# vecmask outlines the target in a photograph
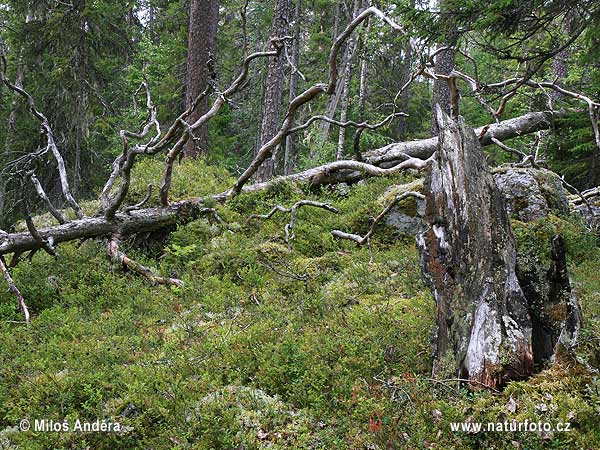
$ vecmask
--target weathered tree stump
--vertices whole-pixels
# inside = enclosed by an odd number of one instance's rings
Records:
[[[472,129],[466,126],[462,118],[455,121],[438,109],[437,116],[440,127],[440,139],[436,157],[427,174],[425,185],[426,197],[425,230],[417,236],[424,278],[431,287],[436,305],[436,324],[433,337],[434,345],[434,376],[453,378],[458,377],[470,380],[473,386],[485,385],[495,389],[510,380],[527,378],[533,371],[532,329],[527,300],[515,275],[516,247],[504,201],[489,171],[478,140]]]

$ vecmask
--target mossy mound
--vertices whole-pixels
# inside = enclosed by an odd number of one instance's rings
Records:
[[[539,375],[527,382],[513,383],[502,393],[465,391],[454,381],[431,381],[430,342],[435,309],[430,293],[421,281],[418,256],[413,237],[404,237],[383,224],[373,236],[374,263],[370,263],[369,249],[331,237],[332,228],[362,234],[369,228],[369,218],[381,212],[381,200],[390,185],[408,181],[399,176],[372,180],[350,187],[343,196],[328,188],[316,193],[303,186],[283,184],[275,191],[242,195],[218,210],[228,227],[197,220],[174,231],[159,256],[124,246],[131,256],[162,273],[185,280],[185,288],[150,286],[144,279],[111,266],[101,240],[60,245],[58,261],[40,252],[31,262],[24,261],[13,271],[35,317],[29,326],[22,325],[11,294],[0,291],[0,390],[0,441],[28,449],[247,448],[510,448],[515,440],[522,448],[541,449],[550,445],[547,437],[534,433],[452,433],[449,422],[529,418],[533,420],[572,420],[572,431],[552,435],[552,448],[600,448],[597,418],[598,384],[579,363]],[[565,234],[573,277],[585,320],[579,352],[582,359],[593,366],[600,328],[600,281],[594,239],[569,222],[550,219],[538,223],[514,224],[518,240],[537,250],[536,240],[554,232],[555,225]],[[129,428],[125,434],[12,432],[21,419],[104,420],[118,421]],[[312,208],[298,210],[294,240],[284,243],[284,227],[290,216],[279,214],[268,220],[248,220],[252,214],[265,214],[277,203],[288,207],[303,197],[330,203],[341,210],[339,214]],[[190,177],[178,196],[201,195],[216,186],[224,187],[227,177],[209,175],[212,169],[198,178]],[[513,413],[506,408],[511,396],[518,406]],[[145,193],[145,183],[139,182],[139,196]],[[542,402],[548,410],[535,409]]]

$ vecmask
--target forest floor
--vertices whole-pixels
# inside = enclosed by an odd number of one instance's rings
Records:
[[[399,235],[389,227],[378,228],[373,241],[374,261],[370,263],[369,250],[332,237],[331,229],[364,234],[369,226],[369,218],[381,211],[384,194],[390,185],[411,181],[403,175],[370,180],[345,190],[327,188],[316,194],[286,183],[267,193],[244,194],[217,210],[228,227],[202,219],[177,228],[166,243],[143,249],[129,249],[128,254],[164,274],[183,279],[185,288],[150,286],[145,279],[110,265],[104,241],[61,244],[57,261],[42,253],[16,267],[13,274],[34,315],[31,325],[20,324],[13,297],[3,289],[0,293],[0,448],[34,449],[305,448],[573,449],[600,449],[600,382],[589,369],[600,367],[600,253],[594,237],[575,221],[554,218],[528,224],[514,223],[516,238],[530,246],[557,227],[565,236],[571,274],[585,320],[577,353],[581,361],[562,362],[525,381],[511,383],[501,392],[471,391],[452,381],[431,380],[430,336],[434,320],[434,306],[429,290],[422,282],[414,237]],[[179,198],[215,193],[232,185],[229,175],[198,163],[184,163],[177,171],[172,192]],[[467,432],[451,430],[452,422],[513,422],[571,423],[569,432]],[[289,216],[279,213],[269,220],[251,219],[252,214],[265,214],[277,203],[288,207],[305,198],[328,202],[340,210],[339,214],[308,207],[299,210],[293,239],[288,247],[283,238]],[[143,161],[135,170],[133,196],[143,197],[147,181],[156,178],[161,165]],[[102,420],[127,426],[125,433],[80,432],[72,430],[77,419],[89,422]],[[33,429],[36,419],[68,424],[70,432],[44,432]],[[29,432],[17,431],[22,418],[31,421]]]

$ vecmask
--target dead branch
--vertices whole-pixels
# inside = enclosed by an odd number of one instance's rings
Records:
[[[32,170],[30,174],[30,179],[33,184],[38,196],[42,199],[51,215],[61,224],[63,224],[67,222],[66,218],[62,214],[52,203],[43,188],[39,180]]]
[[[153,185],[149,183],[146,196],[139,202],[133,205],[123,208],[123,212],[127,213],[132,211],[137,210],[144,206],[149,200],[151,198],[153,189]]]
[[[32,219],[29,214],[25,219],[26,224],[29,231],[31,235],[36,241],[42,249],[52,256],[56,257],[57,255],[55,249],[53,245],[53,239],[51,236],[47,239],[42,238],[42,237],[35,226]]]
[[[142,85],[145,90],[146,96],[146,105],[149,116],[140,133],[135,133],[124,130],[119,131],[120,137],[123,149],[121,156],[116,159],[113,164],[113,169],[100,197],[101,203],[105,217],[112,218],[120,207],[129,191],[131,173],[137,152],[130,150],[128,138],[142,139],[146,137],[153,125],[157,131],[148,145],[150,145],[158,140],[161,134],[160,125],[157,119],[157,112],[156,108],[153,104],[150,90],[147,82],[143,80]],[[119,174],[121,178],[121,184],[117,193],[113,196],[109,195]]]
[[[214,102],[211,108],[195,122],[184,128],[184,132],[172,147],[167,154],[161,183],[160,194],[161,202],[163,206],[169,206],[169,201],[168,197],[171,184],[173,165],[194,130],[198,129],[211,119],[217,114],[224,104],[228,103],[228,98],[239,90],[243,86],[248,75],[249,65],[254,59],[278,56],[282,46],[275,46],[275,50],[271,51],[259,52],[254,53],[246,57],[242,64],[242,68],[238,76],[225,91],[220,94]]]
[[[336,89],[338,74],[338,54],[343,44],[359,25],[371,16],[377,16],[396,31],[404,33],[401,27],[389,18],[376,7],[369,7],[355,17],[340,34],[335,40],[331,48],[328,61],[328,83],[318,83],[311,86],[298,96],[291,100],[282,125],[277,133],[259,149],[253,161],[239,177],[230,191],[230,196],[236,196],[241,192],[243,187],[263,163],[281,143],[289,133],[299,109],[306,104],[322,94],[333,95]]]
[[[0,73],[0,80],[10,89],[17,93],[25,99],[32,115],[39,121],[43,131],[46,135],[47,141],[46,147],[42,152],[38,152],[38,157],[50,150],[53,155],[57,164],[62,192],[67,202],[73,209],[79,219],[86,217],[79,204],[75,200],[70,191],[65,163],[55,142],[53,131],[46,116],[36,109],[35,103],[31,95],[23,89],[11,83],[6,75],[7,65],[5,56],[2,52],[0,55],[0,61],[2,65],[2,69]]]
[[[564,109],[555,111],[545,111],[528,113],[521,116],[481,127],[475,129],[475,133],[479,136],[480,143],[483,147],[492,144],[492,137],[503,142],[512,138],[551,128],[555,119],[565,117],[569,111]],[[438,143],[438,137],[428,139],[390,144],[375,150],[364,152],[363,156],[366,162],[376,165],[383,165],[405,159],[406,155],[423,159],[430,157],[437,147]]]
[[[375,130],[389,124],[394,118],[402,116],[403,117],[408,117],[408,114],[401,112],[395,112],[390,114],[382,120],[375,124],[371,124],[365,121],[361,122],[350,121],[352,120],[342,122],[323,115],[314,116],[307,120],[304,124],[292,128],[286,133],[290,135],[307,128],[316,121],[325,121],[342,128],[355,127],[353,128]]]
[[[8,285],[10,292],[14,294],[17,299],[19,308],[22,313],[23,313],[26,323],[29,323],[30,319],[30,315],[29,311],[22,294],[16,285],[11,276],[6,264],[4,257],[0,254],[0,271],[2,271],[3,276],[5,280]]]
[[[184,283],[179,279],[163,277],[156,274],[150,269],[131,259],[124,253],[120,249],[121,235],[117,233],[118,234],[113,234],[107,245],[108,254],[114,264],[119,264],[129,269],[146,278],[152,283],[161,285],[183,287]]]
[[[588,197],[574,186],[566,181],[564,175],[560,177],[560,179],[563,185],[568,189],[574,192],[577,197],[581,202],[585,204],[592,218],[596,216],[596,215],[591,205],[588,200]],[[572,201],[569,202],[573,205],[577,204]]]
[[[298,209],[304,206],[309,206],[324,209],[335,214],[336,214],[340,211],[331,205],[331,204],[308,200],[300,200],[294,204],[290,209],[280,205],[276,205],[268,214],[251,216],[250,218],[258,218],[266,220],[270,219],[276,212],[289,213],[290,215],[290,222],[286,224],[284,228],[285,234],[285,242],[287,243],[294,238],[294,234],[293,230],[295,225],[296,217],[296,213]]]
[[[598,196],[600,196],[600,187],[596,187],[581,192],[581,193],[577,195],[573,195],[568,198],[571,203],[576,205],[582,202],[581,198],[588,199],[588,200]]]
[[[43,238],[53,237],[54,245],[73,240],[88,239],[120,232],[125,235],[147,232],[196,219],[206,213],[204,206],[205,198],[193,198],[173,203],[166,207],[148,208],[131,211],[127,215],[117,211],[113,220],[109,220],[104,217],[90,217],[38,230]],[[313,186],[342,182],[355,182],[365,177],[366,172],[357,170],[360,163],[376,170],[381,170],[378,166],[390,166],[411,158],[425,159],[431,157],[437,146],[438,138],[392,144],[363,154],[365,163],[354,161],[337,161],[284,177],[275,178],[267,182],[244,186],[241,192],[252,192],[270,189],[281,182],[307,183]],[[490,136],[503,140],[550,128],[553,117],[561,117],[567,112],[562,110],[554,112],[536,112],[488,126],[486,131],[480,139],[483,146],[492,144]],[[28,231],[17,233],[0,233],[0,255],[17,252],[21,253],[40,248],[39,244]],[[210,197],[211,201],[224,202],[231,194],[227,191]],[[383,171],[383,173],[373,173],[370,175],[383,175],[391,173]],[[481,135],[482,128],[474,130]]]
[[[370,255],[370,263],[373,263],[374,259],[371,243],[371,238],[374,233],[376,228],[379,223],[397,203],[408,197],[414,197],[421,200],[425,200],[425,196],[419,192],[409,191],[394,197],[394,198],[372,221],[368,232],[363,236],[355,234],[343,232],[339,230],[332,230],[332,235],[341,239],[351,240],[357,243],[358,246],[362,246],[366,243],[369,249]]]

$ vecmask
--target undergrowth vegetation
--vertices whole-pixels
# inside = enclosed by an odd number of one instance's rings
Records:
[[[58,260],[42,253],[14,268],[14,275],[35,317],[29,326],[20,323],[12,295],[0,291],[0,448],[47,449],[162,448],[435,448],[452,449],[475,448],[600,448],[600,384],[584,366],[599,367],[600,305],[599,253],[594,238],[576,223],[554,218],[551,223],[515,224],[515,233],[521,245],[545,245],[550,226],[564,230],[571,272],[585,317],[578,362],[563,362],[525,382],[511,382],[503,392],[470,391],[451,380],[430,379],[430,334],[434,320],[434,302],[422,282],[414,239],[382,225],[373,238],[374,262],[369,264],[369,250],[331,237],[331,229],[365,234],[390,184],[411,181],[400,176],[366,181],[346,189],[325,189],[317,193],[286,183],[269,192],[242,195],[217,210],[227,225],[212,224],[203,219],[179,227],[166,241],[127,250],[132,257],[166,275],[182,278],[185,288],[152,287],[143,279],[110,265],[103,241],[62,244]],[[179,167],[172,192],[182,198],[226,189],[230,177],[225,173],[196,162]],[[85,433],[19,432],[16,426],[22,418],[73,422],[98,420],[117,421],[128,428],[124,433]],[[513,421],[571,422],[572,431],[560,433],[512,432],[451,432],[450,422],[502,422]],[[306,207],[298,210],[294,239],[287,245],[282,236],[290,216],[279,213],[267,221],[250,216],[265,213],[278,203],[288,207],[304,198],[331,202],[341,213]],[[137,168],[133,193],[143,198],[148,180],[155,179],[161,164],[143,161]]]

